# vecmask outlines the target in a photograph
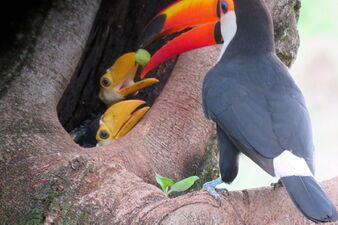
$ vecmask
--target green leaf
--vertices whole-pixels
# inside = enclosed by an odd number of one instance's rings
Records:
[[[169,195],[172,192],[183,192],[187,190],[191,187],[192,187],[195,182],[200,178],[196,176],[192,176],[187,178],[186,178],[177,182],[173,185],[168,193]]]
[[[156,175],[156,179],[157,183],[161,186],[162,190],[166,193],[168,193],[168,187],[172,186],[174,183],[172,179],[161,176],[157,174]]]

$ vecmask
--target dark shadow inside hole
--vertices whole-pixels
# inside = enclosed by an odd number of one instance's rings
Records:
[[[84,51],[80,62],[74,74],[57,107],[58,115],[60,122],[67,132],[71,133],[72,137],[76,136],[75,141],[83,147],[94,147],[96,144],[95,136],[98,125],[97,121],[106,109],[106,107],[100,100],[98,96],[99,92],[99,79],[103,74],[114,62],[118,57],[127,52],[135,51],[140,47],[138,42],[147,23],[159,11],[173,2],[173,0],[118,0],[114,1],[108,0],[103,0],[97,14]],[[152,72],[152,76],[159,79],[160,83],[139,92],[136,98],[145,100],[151,106],[163,88],[177,60],[173,59],[159,66],[157,70]],[[151,52],[158,48],[160,43],[147,50]]]

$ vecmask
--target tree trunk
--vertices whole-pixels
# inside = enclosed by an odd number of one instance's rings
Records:
[[[137,14],[145,8],[139,8],[142,1],[130,0],[111,1],[110,6],[122,15],[109,15],[108,1],[90,0],[61,0],[54,2],[43,22],[36,40],[24,58],[19,58],[7,68],[5,76],[13,76],[5,84],[0,93],[0,144],[1,179],[0,184],[0,216],[2,224],[118,224],[310,224],[307,220],[297,211],[287,196],[283,187],[276,190],[266,188],[233,192],[223,196],[220,203],[216,202],[204,191],[196,191],[170,200],[154,184],[154,174],[158,173],[176,179],[195,174],[197,169],[203,162],[206,144],[214,128],[211,122],[204,118],[201,106],[201,83],[205,74],[213,65],[217,57],[219,47],[204,48],[182,55],[178,60],[163,90],[144,119],[125,137],[111,145],[100,148],[84,149],[75,144],[59,122],[56,108],[62,96],[65,101],[62,109],[70,108],[69,112],[61,111],[66,121],[71,121],[71,114],[76,117],[69,129],[86,116],[79,114],[81,102],[87,95],[85,87],[94,88],[95,82],[89,80],[96,79],[109,63],[108,56],[112,59],[128,49],[136,47],[131,43],[137,39],[131,37],[129,45],[120,48],[110,56],[105,51],[106,42],[110,37],[95,26],[110,26],[115,22],[105,24],[109,17],[126,17],[133,13]],[[295,27],[299,4],[297,0],[267,0],[274,18],[278,51],[279,56],[289,65],[295,57],[299,40]],[[338,177],[322,184],[324,188],[338,206]],[[148,12],[141,21],[135,20],[135,27],[142,27],[152,12]],[[75,85],[76,77],[83,73],[78,71],[85,71],[86,77],[81,84]],[[100,4],[102,5],[91,33],[90,31]],[[68,88],[70,94],[64,93],[69,83],[72,88]],[[128,13],[117,7],[127,7]],[[99,56],[105,61],[93,60]],[[121,37],[129,37],[122,31]],[[80,93],[74,92],[76,88]]]

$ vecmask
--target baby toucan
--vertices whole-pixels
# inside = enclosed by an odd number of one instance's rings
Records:
[[[140,65],[143,66],[147,64],[150,59],[146,56],[148,51],[141,49],[136,52],[131,52],[124,54],[117,59],[114,63],[112,67],[108,69],[104,75],[100,79],[100,89],[99,98],[108,106],[119,101],[124,100],[127,96],[132,95],[136,93],[140,90],[144,88],[148,87],[159,82],[156,78],[149,78],[141,80],[137,82],[134,81],[137,70]]]

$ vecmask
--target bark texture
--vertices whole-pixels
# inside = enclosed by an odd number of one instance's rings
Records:
[[[201,106],[201,84],[204,75],[217,59],[218,47],[203,48],[181,56],[178,61],[166,85],[150,111],[137,127],[124,138],[109,146],[100,148],[84,149],[75,144],[59,122],[56,107],[75,71],[85,47],[94,18],[100,4],[99,0],[56,1],[47,16],[31,53],[21,64],[20,68],[1,96],[0,103],[0,163],[0,216],[2,224],[196,224],[310,224],[292,205],[283,188],[275,190],[268,188],[231,192],[229,196],[224,195],[220,203],[216,202],[204,191],[198,191],[172,199],[167,198],[154,184],[154,172],[176,179],[194,174],[203,162],[206,144],[214,126],[204,118]],[[295,11],[300,3],[295,0],[267,0],[275,21],[280,32],[276,32],[278,52],[286,57],[285,63],[291,63],[296,54],[298,44]],[[324,188],[338,206],[338,177],[322,184]]]

